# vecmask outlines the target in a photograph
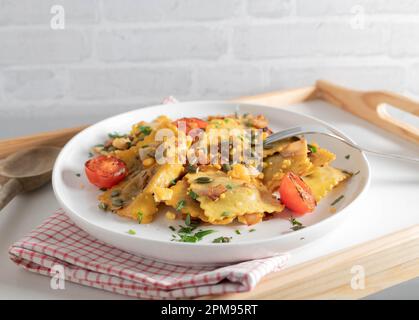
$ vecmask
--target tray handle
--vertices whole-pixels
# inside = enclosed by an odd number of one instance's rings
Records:
[[[385,130],[393,133],[412,142],[419,144],[419,128],[403,121],[397,119],[390,115],[384,106],[387,104],[419,117],[419,103],[408,98],[391,92],[383,91],[357,91],[338,86],[323,80],[316,81],[316,88],[317,96],[380,127]]]
[[[34,147],[45,145],[50,146],[62,147],[75,135],[87,126],[78,126],[80,127],[69,128],[46,132],[25,136],[14,138],[0,140],[0,159],[25,148]]]

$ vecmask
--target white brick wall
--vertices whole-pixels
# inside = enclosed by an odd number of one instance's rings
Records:
[[[411,95],[419,95],[419,1],[411,0],[159,0],[0,0],[0,120],[6,121],[6,116],[101,114],[106,115],[158,102],[166,95],[174,95],[183,100],[198,99],[220,99],[312,84],[316,79],[323,78],[358,88],[392,90]],[[66,30],[50,29],[51,7],[57,4],[64,6],[66,17]],[[365,13],[363,29],[357,23],[360,11]]]

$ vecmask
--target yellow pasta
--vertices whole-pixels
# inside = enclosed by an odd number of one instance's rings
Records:
[[[314,167],[324,166],[330,163],[335,160],[336,156],[331,152],[325,149],[320,147],[316,144],[311,144],[315,147],[315,152],[311,152],[309,155],[309,158]]]
[[[189,174],[186,176],[190,185],[191,190],[198,195],[198,200],[202,209],[209,222],[217,221],[226,218],[231,218],[252,213],[266,213],[279,212],[283,210],[283,205],[269,194],[266,188],[261,184],[257,185],[241,180],[232,178],[222,172],[203,172],[205,173]],[[219,186],[224,186],[226,190],[214,201],[208,194],[208,190]],[[207,183],[199,183],[202,181],[211,181]]]
[[[179,181],[173,186],[170,188],[173,192],[173,197],[169,200],[165,201],[166,205],[170,206],[176,209],[178,207],[179,203],[184,202],[180,210],[183,214],[190,214],[192,217],[197,218],[203,215],[203,211],[200,207],[198,202],[191,198],[188,192],[189,183],[184,179]]]
[[[289,171],[300,176],[310,189],[316,201],[321,201],[331,190],[350,176],[344,172],[329,165],[335,160],[335,154],[313,143],[310,147],[304,137],[292,137],[275,143],[263,149],[259,143],[271,133],[267,119],[260,115],[247,115],[214,116],[208,119],[184,118],[186,130],[201,128],[201,136],[193,136],[177,127],[177,122],[163,115],[152,122],[141,121],[133,125],[129,134],[123,135],[115,133],[101,146],[97,146],[92,149],[95,153],[117,158],[116,160],[125,164],[128,175],[123,180],[104,191],[99,197],[101,208],[142,223],[150,223],[160,209],[164,209],[166,217],[171,220],[181,218],[205,223],[222,225],[236,222],[253,225],[284,209],[279,190],[285,175],[290,176]],[[156,154],[163,149],[163,156],[172,161],[162,163]],[[226,139],[228,143],[226,153],[221,154],[222,139]],[[251,161],[246,161],[246,152],[253,157]],[[166,136],[162,138],[159,130],[165,130]],[[264,154],[256,154],[262,148]],[[221,130],[214,134],[213,130]],[[197,157],[191,159],[191,154]]]
[[[293,144],[298,147],[295,153],[290,152],[286,153],[286,146],[278,153],[268,157],[265,160],[265,167],[263,171],[264,176],[263,181],[270,191],[278,187],[284,174],[290,171],[300,176],[306,175],[312,171],[313,167],[312,163],[307,155],[308,152],[306,140],[301,140],[299,141],[289,142],[289,144]]]
[[[316,200],[319,201],[326,196],[328,192],[332,190],[338,184],[349,177],[349,175],[338,169],[334,168],[330,166],[325,166],[323,167],[316,167],[311,174],[302,178],[304,181],[311,189]]]

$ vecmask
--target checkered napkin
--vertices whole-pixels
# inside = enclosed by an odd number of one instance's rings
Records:
[[[137,256],[111,246],[96,239],[77,227],[63,211],[59,210],[28,235],[10,247],[9,252],[12,261],[30,271],[49,276],[54,276],[57,265],[63,266],[65,279],[69,281],[134,297],[152,299],[190,298],[207,295],[249,291],[267,274],[282,269],[288,260],[288,256],[284,255],[258,260],[249,261],[223,267],[189,267],[172,265]]]

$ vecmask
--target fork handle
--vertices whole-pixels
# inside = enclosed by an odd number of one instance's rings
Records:
[[[419,103],[410,99],[394,93],[385,91],[360,91],[352,90],[339,86],[335,85],[323,80],[316,81],[316,92],[319,97],[376,125],[399,136],[415,143],[419,144],[419,128],[399,120],[391,116],[385,108],[384,104],[388,104],[406,112],[419,116]]]

